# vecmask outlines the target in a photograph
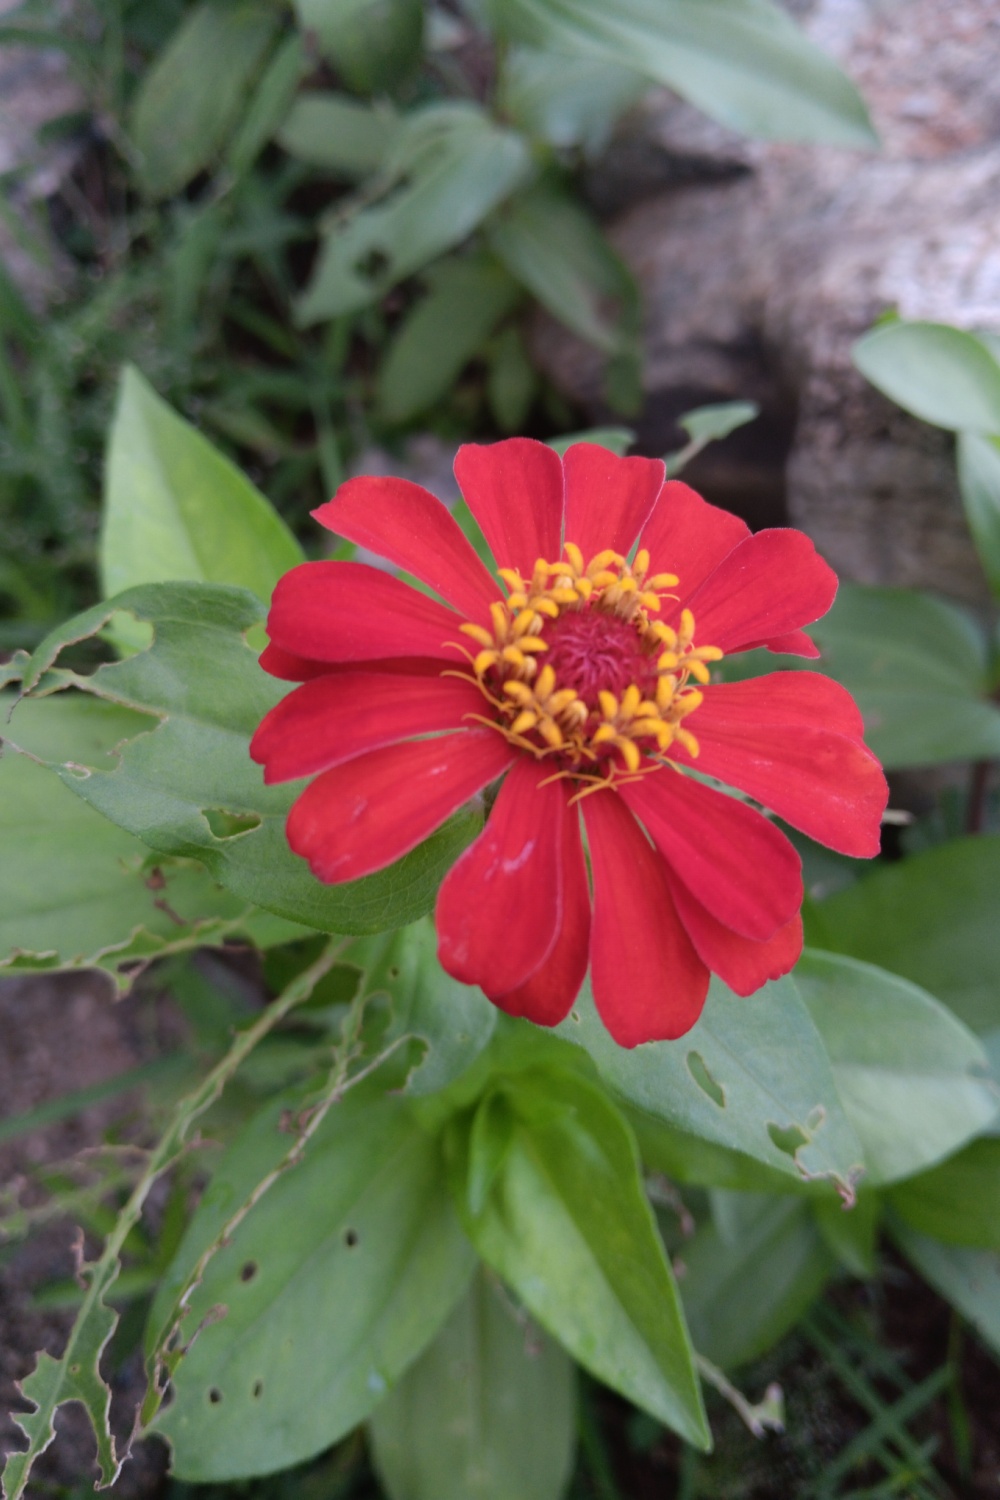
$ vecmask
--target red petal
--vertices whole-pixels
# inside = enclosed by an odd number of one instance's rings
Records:
[[[704,700],[689,725],[697,734],[710,726],[716,738],[731,725],[734,734],[741,734],[747,726],[783,728],[793,725],[820,727],[838,734],[861,738],[864,732],[862,716],[849,692],[837,682],[814,671],[783,670],[739,682],[714,684],[705,690]]]
[[[284,651],[269,643],[260,654],[259,663],[262,669],[278,679],[295,682],[304,682],[327,673],[332,669],[329,663],[309,660]]]
[[[768,939],[791,920],[801,907],[803,892],[800,858],[786,837],[761,814],[741,802],[692,779],[666,769],[621,786],[620,797],[644,823],[658,850],[676,875],[713,916],[739,934],[759,942]]]
[[[803,935],[801,916],[797,916],[765,943],[757,943],[741,937],[714,919],[674,876],[670,875],[670,886],[680,917],[699,956],[712,972],[716,974],[738,995],[747,997],[767,982],[781,977],[792,969],[801,954]]]
[[[502,994],[524,983],[544,963],[556,943],[562,916],[562,861],[567,802],[562,782],[552,781],[552,765],[522,755],[504,781],[483,832],[454,865],[441,886],[436,907],[439,960],[447,972],[464,983],[480,985],[488,995]]]
[[[816,552],[811,540],[799,531],[775,528],[755,533],[734,549],[690,596],[685,593],[684,602],[694,614],[698,645],[715,645],[728,652],[748,649],[752,644],[775,639],[819,618],[831,607],[837,586],[836,575]]]
[[[554,1026],[566,1017],[581,986],[587,969],[590,928],[590,896],[577,810],[568,806],[562,822],[562,919],[555,945],[548,957],[523,985],[504,994],[487,991],[493,1003],[510,1015],[527,1018],[539,1025]]]
[[[457,663],[460,651],[452,643],[462,641],[459,616],[386,572],[355,562],[324,561],[303,563],[283,575],[276,586],[266,627],[275,647],[312,661],[339,662],[364,661],[381,658],[427,656]]]
[[[330,884],[353,880],[392,863],[420,843],[464,803],[507,768],[514,754],[500,734],[484,729],[390,746],[327,771],[310,784],[294,804],[287,820],[288,843],[296,853],[308,859],[314,875]]]
[[[749,527],[740,518],[707,502],[691,488],[680,481],[671,480],[664,485],[651,517],[640,538],[640,547],[648,549],[651,557],[650,569],[651,573],[670,572],[677,574],[685,597],[692,593],[710,572],[738,545],[750,535]]]
[[[765,641],[755,642],[742,649],[750,650],[760,646],[778,654],[792,654],[817,660],[821,654],[819,648],[809,635],[800,629],[784,635],[776,636]]]
[[[696,953],[674,907],[664,865],[619,797],[602,791],[581,800],[589,841],[594,889],[594,909],[590,948],[592,984],[596,1007],[611,1036],[623,1047],[633,1047],[644,1042],[679,1038],[695,1024],[703,1006],[709,982],[708,971]]]
[[[561,555],[564,482],[562,464],[557,454],[543,443],[527,438],[512,438],[490,445],[467,444],[458,449],[453,469],[465,499],[482,530],[499,567],[514,568],[529,577],[538,558],[554,560]]]
[[[488,620],[490,603],[500,597],[500,588],[485,567],[443,503],[423,487],[404,479],[385,477],[360,477],[343,483],[332,500],[311,513],[322,525],[383,557],[424,581],[465,617],[474,620]]]
[[[566,488],[565,537],[579,547],[586,561],[605,549],[612,549],[626,556],[651,512],[664,483],[665,468],[662,460],[639,457],[621,457],[596,444],[578,443],[569,447],[563,458]]]
[[[739,735],[717,737],[708,730],[698,735],[701,752],[696,763],[697,769],[745,792],[802,832],[833,850],[856,857],[871,858],[879,853],[881,844],[881,820],[888,798],[888,787],[880,765],[870,751],[856,740],[820,729],[797,726],[779,734],[749,727]],[[686,761],[683,750],[678,758]]]
[[[467,726],[466,715],[483,713],[488,707],[480,691],[471,681],[439,676],[432,678],[348,670],[304,683],[275,706],[263,720],[250,743],[251,758],[265,766],[265,784],[274,784],[323,771],[363,753],[422,734]]]

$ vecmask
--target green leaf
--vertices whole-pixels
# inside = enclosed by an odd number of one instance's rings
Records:
[[[811,1206],[816,1224],[830,1251],[850,1274],[861,1279],[870,1279],[876,1274],[879,1230],[882,1216],[882,1196],[878,1193],[862,1188],[853,1204],[837,1203],[828,1199],[814,1199]]]
[[[364,104],[332,91],[306,91],[299,95],[277,135],[277,142],[292,155],[314,166],[327,169],[350,180],[371,175],[382,167],[397,140],[401,126],[395,111],[385,105]]]
[[[237,125],[246,107],[246,96],[276,35],[281,16],[275,7],[252,0],[231,4],[223,0],[204,0],[186,18],[140,83],[131,110],[131,133],[140,158],[140,182],[146,194],[155,199],[171,196],[213,161]]]
[[[103,665],[87,679],[57,672],[42,680],[41,691],[73,685],[118,704],[157,715],[160,726],[124,742],[114,770],[54,764],[62,781],[93,807],[161,853],[201,861],[215,878],[242,899],[310,927],[332,932],[369,933],[408,924],[431,909],[439,880],[481,824],[478,813],[463,811],[423,844],[387,870],[337,887],[320,884],[286,844],[283,821],[302,783],[267,788],[248,754],[249,736],[286,688],[261,671],[244,637],[262,619],[262,605],[248,592],[219,585],[161,584],[130,590],[115,600],[85,612],[48,637],[33,657],[24,685],[32,691],[66,643],[92,637],[120,609],[154,627],[153,646],[125,660]]]
[[[389,90],[406,78],[419,57],[423,40],[424,15],[422,0],[295,0],[295,8],[301,26],[315,35],[324,54],[351,88],[364,93]]]
[[[957,444],[958,476],[967,519],[979,557],[994,595],[1000,597],[1000,438],[984,437],[971,433],[960,433]]]
[[[885,395],[921,420],[952,430],[1000,434],[1000,364],[988,347],[973,335],[941,323],[894,321],[872,329],[853,346],[853,359],[860,372]]]
[[[378,378],[377,393],[381,414],[388,422],[406,422],[444,398],[469,360],[479,351],[500,321],[516,306],[523,293],[501,265],[486,256],[442,262],[429,277],[431,288],[406,316],[385,353]]]
[[[197,1483],[277,1471],[321,1451],[363,1421],[439,1330],[464,1290],[474,1260],[449,1202],[439,1146],[416,1125],[408,1104],[364,1085],[335,1103],[298,1164],[279,1177],[209,1264],[194,1293],[185,1333],[194,1330],[214,1307],[226,1307],[224,1320],[205,1327],[173,1373],[174,1400],[160,1415],[155,1428],[170,1440],[177,1477]],[[238,1207],[286,1155],[290,1142],[281,1121],[302,1102],[302,1093],[273,1099],[227,1153],[201,1202],[149,1316],[153,1337],[193,1267]]]
[[[948,1161],[896,1187],[889,1196],[890,1204],[911,1229],[946,1243],[982,1250],[1000,1250],[1000,1139],[994,1137],[975,1141]]]
[[[924,766],[962,759],[991,758],[1000,754],[1000,710],[988,700],[987,647],[980,627],[960,607],[919,591],[841,583],[833,609],[809,631],[822,651],[822,670],[843,683],[855,698],[864,716],[867,742],[887,768]]]
[[[501,431],[508,433],[517,433],[523,429],[538,389],[539,382],[538,375],[527,353],[520,330],[515,325],[504,329],[492,340],[487,352],[488,369],[487,392],[491,412]]]
[[[562,1500],[569,1477],[575,1446],[575,1385],[573,1364],[561,1348],[516,1313],[502,1290],[480,1269],[467,1294],[437,1338],[368,1420],[375,1466],[390,1500],[539,1500]]]
[[[902,1251],[920,1273],[972,1326],[996,1355],[1000,1356],[1000,1254],[990,1251],[980,1251],[942,1244],[896,1221],[893,1225],[893,1236]]]
[[[684,1270],[680,1285],[694,1345],[710,1361],[728,1369],[760,1356],[793,1327],[821,1291],[833,1268],[833,1261],[806,1202],[799,1198],[749,1194],[723,1194],[739,1212],[739,1235],[734,1239],[725,1238],[715,1223],[704,1226],[678,1251]]]
[[[798,30],[781,9],[765,0],[620,0],[612,7],[599,0],[490,0],[496,25],[528,45],[618,63],[674,90],[725,125],[754,136],[867,148],[878,143],[863,102],[852,82]]]
[[[620,456],[624,456],[635,441],[636,433],[632,428],[618,426],[607,426],[588,429],[548,440],[548,445],[563,457],[571,445],[581,442],[587,442],[599,445]]]
[[[710,1442],[679,1298],[643,1189],[634,1138],[602,1089],[576,1074],[555,1068],[523,1071],[495,1081],[473,1114],[452,1126],[453,1190],[478,1253],[511,1285],[535,1317],[587,1369],[702,1449]],[[499,1146],[484,1181],[472,1151],[484,1113],[492,1109],[509,1122],[494,1139]],[[477,1174],[487,1190],[476,1188]]]
[[[894,864],[878,866],[854,886],[808,907],[806,914],[807,942],[818,947],[849,954],[917,982],[949,1007],[977,1033],[1000,1029],[1000,925],[997,921],[996,894],[1000,887],[1000,835],[981,835],[951,841]]]
[[[350,218],[332,227],[323,241],[314,275],[295,310],[299,324],[306,325],[367,306],[380,298],[394,285],[469,236],[484,218],[532,173],[532,164],[526,140],[515,132],[496,126],[478,106],[460,102],[428,106],[414,112],[403,122],[385,170],[386,196],[369,206],[366,199],[359,199]]]
[[[22,701],[10,722],[10,734],[28,754],[6,753],[0,760],[0,968],[15,971],[76,967],[102,967],[122,990],[129,988],[138,964],[164,954],[230,939],[266,944],[291,940],[305,929],[257,910],[216,884],[200,865],[166,861],[151,868],[148,848],[79,799],[31,756],[113,766],[113,747],[130,735],[148,731],[156,720],[84,695],[67,693],[53,699]],[[5,694],[0,711],[4,724],[12,702]]]
[[[619,1048],[604,1029],[589,997],[580,1001],[558,1032],[587,1050],[607,1086],[630,1105],[701,1139],[740,1152],[793,1178],[829,1177],[847,1190],[862,1167],[861,1145],[843,1109],[823,1042],[792,980],[788,978],[767,985],[748,1000],[737,998],[714,978],[698,1024],[680,1041],[649,1043],[631,1050]]]
[[[477,987],[462,984],[448,976],[437,961],[437,935],[431,920],[425,919],[410,927],[354,943],[345,951],[344,962],[361,968],[365,993],[386,999],[388,1011],[379,1044],[387,1046],[403,1036],[412,1036],[424,1044],[426,1054],[407,1078],[406,1092],[415,1096],[437,1092],[463,1073],[488,1044],[494,1032],[498,1012]]]
[[[609,355],[622,352],[634,338],[639,297],[631,274],[609,244],[597,223],[570,194],[552,182],[542,182],[517,195],[489,225],[488,236],[491,247],[511,272],[549,312],[582,338]]]
[[[234,584],[249,589],[266,603],[279,576],[304,559],[300,546],[269,503],[228,459],[162,401],[134,367],[124,369],[109,444],[100,554],[103,585],[106,597],[138,584],[183,580]]]
[[[528,134],[561,149],[579,147],[589,156],[598,154],[607,145],[617,119],[637,102],[646,89],[645,81],[634,70],[600,58],[566,56],[527,48],[512,48],[505,59],[499,85],[498,105],[503,115]]]
[[[963,1024],[927,992],[887,971],[832,953],[807,950],[795,971],[798,985],[830,1056],[838,1091],[865,1151],[866,1181],[879,1186],[915,1174],[951,1154],[991,1122],[997,1111],[1000,1096],[985,1078],[989,1063],[981,1044]]]
[[[307,66],[305,50],[301,36],[289,36],[278,49],[263,75],[227,151],[227,165],[237,178],[242,177],[252,166],[260,153],[288,114],[301,77]]]
[[[706,443],[710,441],[723,439],[731,433],[756,418],[760,409],[757,403],[745,401],[714,403],[691,410],[678,418],[678,425],[685,430],[692,442]]]

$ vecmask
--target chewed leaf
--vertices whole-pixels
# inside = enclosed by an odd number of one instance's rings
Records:
[[[589,1052],[607,1086],[630,1105],[693,1136],[743,1154],[800,1180],[827,1177],[848,1197],[863,1164],[862,1147],[843,1108],[823,1042],[791,978],[766,985],[749,999],[738,999],[714,978],[703,1014],[696,1026],[679,1042],[654,1042],[626,1051],[616,1046],[606,1034],[587,996],[560,1027],[560,1033]]]
[[[55,1436],[54,1417],[58,1407],[73,1400],[84,1405],[95,1434],[102,1486],[111,1486],[122,1468],[108,1424],[111,1394],[100,1373],[99,1360],[117,1325],[118,1316],[102,1299],[118,1273],[117,1259],[113,1266],[94,1268],[84,1307],[73,1328],[63,1355],[57,1360],[47,1353],[40,1354],[35,1370],[21,1385],[22,1394],[36,1404],[33,1412],[18,1415],[16,1421],[30,1441],[26,1450],[9,1454],[3,1476],[5,1500],[17,1500],[23,1495],[35,1460],[48,1448]]]
[[[162,584],[142,586],[86,612],[51,634],[24,668],[24,690],[43,694],[74,686],[111,703],[155,717],[155,727],[123,738],[112,766],[98,762],[82,776],[61,756],[47,761],[78,797],[161,854],[200,861],[231,894],[295,922],[321,930],[351,933],[377,932],[409,923],[430,910],[440,878],[481,825],[478,813],[463,811],[397,865],[364,879],[334,887],[321,885],[287,847],[283,823],[298,787],[266,787],[247,750],[250,734],[286,689],[260,670],[246,636],[262,619],[263,605],[246,590],[216,584]],[[115,610],[125,610],[154,628],[153,646],[123,661],[105,664],[87,678],[55,667],[64,645],[98,634]]]

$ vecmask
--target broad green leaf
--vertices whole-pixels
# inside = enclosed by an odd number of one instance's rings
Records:
[[[559,1034],[587,1050],[607,1086],[631,1106],[699,1138],[747,1155],[793,1178],[829,1177],[846,1190],[862,1168],[862,1147],[843,1109],[823,1042],[792,980],[788,978],[767,985],[749,999],[739,999],[714,978],[700,1022],[678,1042],[652,1042],[628,1051],[616,1045],[605,1030],[587,994],[559,1029]]]
[[[351,88],[364,93],[373,93],[390,89],[406,77],[419,57],[423,37],[424,11],[422,0],[295,0],[295,7],[301,26],[316,36],[321,50]]]
[[[612,6],[601,0],[489,0],[496,25],[531,46],[618,63],[672,89],[727,126],[759,137],[862,147],[878,144],[863,102],[854,85],[832,61],[807,40],[781,9],[765,0],[619,0]]]
[[[856,885],[806,909],[807,942],[817,947],[851,955],[913,980],[946,1004],[977,1033],[1000,1029],[1000,924],[997,920],[997,892],[1000,888],[1000,835],[981,835],[952,841],[891,865],[879,865]]]
[[[221,0],[205,0],[188,14],[150,70],[143,77],[131,108],[131,134],[140,158],[140,183],[150,198],[165,198],[176,192],[214,160],[237,125],[246,105],[246,95],[276,34],[281,16],[274,6],[254,0],[231,4]]]
[[[839,1095],[864,1148],[866,1182],[881,1185],[915,1174],[948,1156],[990,1123],[997,1112],[1000,1095],[987,1079],[988,1059],[978,1039],[930,994],[896,975],[844,956],[812,950],[806,952],[796,969],[797,983],[830,1056]]]
[[[706,443],[713,440],[720,440],[757,417],[760,409],[757,403],[746,401],[714,403],[691,410],[678,418],[678,425],[682,427],[693,442]]]
[[[1000,596],[1000,438],[983,437],[973,433],[961,433],[958,438],[957,451],[959,480],[967,520],[983,567],[995,596]]]
[[[138,584],[183,580],[234,584],[251,590],[266,603],[279,576],[304,559],[298,543],[269,503],[226,457],[163,402],[133,366],[123,372],[109,443],[100,553],[103,585],[106,597]]]
[[[913,1230],[946,1243],[984,1250],[1000,1250],[1000,1140],[994,1137],[975,1141],[946,1162],[896,1187],[889,1196],[889,1203]]]
[[[575,1446],[575,1367],[560,1346],[516,1314],[507,1294],[480,1268],[461,1303],[435,1341],[371,1415],[368,1427],[375,1467],[390,1500],[561,1500],[569,1478]]]
[[[306,325],[370,305],[401,280],[468,237],[484,218],[532,173],[532,163],[526,140],[516,132],[496,126],[478,106],[459,102],[425,107],[413,113],[403,123],[385,168],[386,195],[373,205],[360,198],[351,217],[331,228],[324,239],[314,275],[296,308],[299,324]]]
[[[430,918],[409,927],[355,943],[345,952],[344,961],[361,969],[365,993],[385,1000],[385,1027],[380,1029],[380,1045],[387,1046],[402,1036],[412,1036],[424,1045],[424,1056],[407,1078],[406,1091],[413,1095],[431,1094],[454,1081],[479,1055],[492,1038],[498,1012],[477,987],[461,984],[446,973],[438,963],[436,931]]]
[[[581,337],[609,355],[621,352],[633,335],[639,296],[630,273],[610,245],[595,220],[560,186],[544,181],[516,196],[489,224],[488,237],[492,248],[509,270],[550,313]]]
[[[252,166],[260,153],[289,113],[301,77],[307,66],[306,54],[302,38],[296,34],[287,38],[276,52],[261,79],[226,153],[227,165],[236,177],[242,177]]]
[[[161,584],[130,590],[115,600],[85,612],[48,637],[33,658],[24,686],[31,691],[67,642],[94,636],[119,609],[154,627],[153,646],[125,660],[103,665],[88,678],[56,672],[41,682],[41,691],[75,685],[115,703],[156,715],[162,722],[122,744],[116,768],[84,770],[55,762],[56,773],[79,797],[160,853],[201,861],[216,879],[242,899],[312,928],[333,932],[370,933],[407,924],[430,910],[440,879],[480,825],[478,814],[464,811],[394,866],[358,881],[336,886],[322,885],[287,847],[284,818],[302,783],[266,788],[248,753],[249,735],[286,688],[262,672],[244,636],[262,619],[262,606],[249,592],[220,585]]]
[[[230,939],[267,944],[291,940],[305,929],[254,908],[215,883],[201,865],[166,861],[155,867],[144,844],[90,808],[31,756],[113,766],[112,747],[130,735],[148,731],[156,720],[84,695],[67,693],[56,698],[22,702],[9,722],[9,733],[29,754],[6,753],[0,759],[0,968],[15,971],[75,967],[102,967],[122,990],[129,987],[137,964],[163,954]],[[0,709],[5,729],[11,701],[5,694]]]
[[[474,1259],[449,1202],[439,1145],[416,1125],[407,1103],[366,1086],[350,1092],[332,1108],[299,1162],[278,1178],[211,1261],[192,1297],[185,1334],[220,1304],[227,1309],[224,1319],[204,1328],[173,1374],[174,1398],[155,1426],[171,1442],[177,1477],[199,1483],[281,1470],[327,1447],[365,1419],[442,1326],[465,1287]],[[192,1269],[238,1208],[284,1157],[291,1142],[281,1127],[287,1110],[301,1106],[302,1092],[273,1100],[235,1143],[216,1172],[154,1302],[148,1335],[153,1342]]]
[[[881,1194],[863,1187],[853,1204],[837,1203],[828,1199],[812,1201],[814,1219],[827,1246],[838,1261],[851,1275],[863,1279],[870,1279],[876,1274],[879,1230],[881,1225],[883,1201]]]
[[[809,630],[822,652],[822,669],[844,684],[854,696],[864,716],[867,742],[887,768],[924,766],[961,759],[991,758],[1000,754],[1000,708],[988,701],[987,654],[983,633],[964,610],[943,600],[917,591],[842,583],[832,611]]]
[[[587,1369],[702,1449],[710,1442],[677,1290],[643,1189],[634,1138],[601,1087],[562,1069],[528,1070],[495,1081],[472,1114],[452,1126],[453,1187],[469,1233],[480,1255],[510,1284],[534,1316]]]
[[[946,1245],[921,1234],[897,1221],[893,1226],[893,1236],[902,1251],[920,1273],[972,1326],[996,1355],[1000,1356],[1000,1253]]]
[[[893,320],[870,331],[853,346],[853,360],[862,374],[886,396],[924,421],[955,431],[1000,434],[1000,363],[988,347],[975,336],[944,324]]]
[[[394,111],[385,105],[363,104],[347,96],[330,91],[307,91],[299,95],[277,135],[278,143],[292,155],[314,166],[324,168],[351,180],[367,176],[381,169],[397,138],[401,125]]]
[[[641,97],[647,84],[634,70],[597,57],[569,56],[526,48],[512,48],[505,59],[499,85],[498,103],[504,115],[528,134],[558,148],[580,147],[588,155],[595,155],[607,145],[617,119]]]
[[[825,1285],[833,1269],[833,1260],[813,1219],[810,1206],[800,1198],[749,1194],[724,1194],[739,1201],[741,1226],[738,1238],[729,1242],[713,1222],[703,1227],[678,1251],[684,1270],[680,1283],[683,1301],[695,1347],[713,1363],[731,1368],[760,1356],[793,1327]]]
[[[644,1166],[651,1172],[657,1173],[676,1183],[754,1193],[769,1192],[783,1194],[793,1192],[815,1193],[841,1201],[830,1189],[830,1183],[823,1179],[814,1181],[798,1180],[741,1152],[735,1151],[678,1129],[645,1111],[624,1106],[623,1112],[635,1134]]]
[[[405,422],[437,403],[448,392],[466,364],[480,350],[499,322],[516,306],[522,295],[519,285],[490,257],[449,260],[434,268],[428,292],[406,316],[385,353],[377,381],[378,404],[382,415],[389,422]]]

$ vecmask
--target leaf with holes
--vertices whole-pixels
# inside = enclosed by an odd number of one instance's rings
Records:
[[[514,1289],[534,1316],[588,1370],[702,1449],[711,1443],[675,1283],[643,1189],[634,1137],[603,1089],[574,1071],[552,1066],[495,1072],[477,1105],[454,1120],[447,1135],[453,1191],[469,1235],[480,1254]]]
[[[200,861],[218,881],[240,898],[306,926],[334,932],[371,933],[410,923],[430,910],[440,879],[482,823],[479,813],[463,811],[400,862],[384,871],[340,886],[323,886],[288,848],[283,824],[297,784],[267,789],[248,754],[249,736],[286,688],[262,672],[244,637],[262,619],[262,604],[248,592],[219,585],[173,583],[134,589],[77,617],[46,638],[25,670],[25,689],[45,693],[59,686],[75,686],[111,702],[157,717],[158,725],[125,741],[112,770],[53,762],[53,769],[80,798],[160,853]],[[124,661],[102,665],[90,677],[50,670],[66,643],[91,638],[120,610],[153,628],[153,645]]]
[[[156,1427],[172,1444],[174,1472],[183,1480],[205,1482],[272,1472],[306,1459],[336,1441],[366,1417],[441,1328],[464,1289],[473,1266],[472,1252],[451,1207],[438,1143],[417,1125],[407,1101],[386,1095],[377,1075],[334,1104],[298,1164],[283,1173],[211,1260],[191,1298],[185,1336],[204,1326],[173,1372],[174,1401],[157,1418]],[[176,1296],[200,1257],[240,1206],[286,1155],[290,1142],[281,1122],[304,1101],[302,1091],[271,1101],[234,1144],[215,1173],[153,1304],[147,1347],[155,1347]],[[224,1318],[205,1326],[213,1309],[225,1307]],[[308,1398],[303,1399],[302,1374],[308,1372]]]
[[[142,842],[106,819],[56,780],[44,762],[75,760],[112,769],[114,745],[156,725],[156,719],[86,695],[69,692],[42,700],[21,700],[8,728],[26,754],[6,753],[0,760],[0,968],[12,972],[71,967],[102,967],[122,990],[128,988],[137,969],[154,957],[228,939],[249,941],[261,946],[288,941],[305,932],[302,927],[255,908],[217,884],[202,866],[165,859],[156,866]],[[5,723],[12,701],[7,695],[0,699],[0,721]]]
[[[533,169],[527,141],[517,133],[494,124],[480,108],[464,102],[429,106],[414,112],[403,122],[383,171],[385,195],[375,204],[360,198],[351,216],[335,224],[325,235],[311,282],[296,305],[299,325],[307,325],[367,306],[380,298],[394,285],[469,236],[485,217],[529,177]]]
[[[728,1369],[761,1356],[796,1323],[823,1288],[835,1265],[816,1224],[809,1204],[799,1197],[716,1192],[712,1198],[724,1201],[730,1212],[728,1235],[717,1223],[707,1223],[677,1253],[684,1269],[680,1284],[694,1344],[710,1361]]]
[[[948,1156],[989,1124],[997,1112],[1000,1094],[987,1078],[988,1058],[977,1038],[930,994],[898,976],[839,954],[807,951],[796,969],[796,981],[826,1046],[841,1099],[864,1148],[867,1182],[880,1185],[914,1175]]]
[[[782,9],[766,0],[618,0],[610,7],[601,0],[489,0],[493,20],[500,29],[527,44],[563,54],[586,56],[621,65],[676,91],[722,124],[760,137],[863,147],[878,144],[863,101],[851,81],[803,35]]]
[[[588,1051],[608,1087],[630,1105],[699,1138],[747,1155],[789,1176],[828,1177],[847,1190],[863,1164],[861,1145],[842,1107],[824,1044],[792,980],[788,978],[767,985],[748,1000],[739,999],[714,978],[701,1019],[681,1041],[649,1043],[629,1051],[619,1048],[605,1032],[587,992],[558,1031],[565,1037]]]
[[[974,1032],[985,1034],[1000,1028],[1000,925],[997,921],[996,893],[1000,887],[1000,835],[980,835],[950,841],[896,863],[878,865],[857,884],[806,908],[807,942],[816,947],[847,954],[908,978],[948,1005]]]
[[[575,1446],[575,1370],[567,1354],[513,1306],[508,1295],[480,1268],[461,1302],[435,1341],[371,1415],[368,1429],[375,1467],[391,1500],[512,1500],[561,1500],[568,1482]]]

